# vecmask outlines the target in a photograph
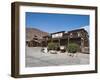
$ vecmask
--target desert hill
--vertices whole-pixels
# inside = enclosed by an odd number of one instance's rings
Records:
[[[39,38],[37,39],[42,39],[44,37],[42,36],[46,36],[50,33],[48,33],[36,28],[26,28],[26,40],[31,40],[35,37]]]

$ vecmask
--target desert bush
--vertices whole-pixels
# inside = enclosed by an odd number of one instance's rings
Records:
[[[79,49],[79,45],[75,43],[69,43],[68,48],[68,52],[71,53],[76,53]]]
[[[55,50],[59,51],[60,49],[60,47],[58,43],[57,43],[52,42],[48,43],[48,50]]]
[[[55,43],[51,42],[49,43],[48,44],[48,50],[55,50]]]

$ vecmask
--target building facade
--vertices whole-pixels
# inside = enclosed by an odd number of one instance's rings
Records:
[[[51,33],[51,35],[47,36],[44,37],[44,41],[46,42],[46,47],[48,44],[49,43],[52,41],[54,43],[60,44],[58,45],[61,46],[65,46],[67,49],[68,44],[70,43],[74,43],[78,44],[80,49],[79,48],[79,52],[89,53],[89,36],[87,31],[83,29],[76,29],[78,30],[67,31],[69,32],[62,31],[54,33]]]

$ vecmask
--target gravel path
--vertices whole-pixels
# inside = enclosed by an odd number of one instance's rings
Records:
[[[66,65],[76,65],[85,64],[89,64],[89,54],[78,53],[74,56],[73,57],[68,55],[68,53],[67,52],[63,53],[54,54],[46,53],[42,53],[41,51],[41,47],[26,47],[26,67],[38,67],[47,66],[51,66]]]

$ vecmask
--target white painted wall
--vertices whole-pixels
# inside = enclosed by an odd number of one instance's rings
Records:
[[[52,34],[52,38],[59,38],[63,36],[63,33],[55,33],[57,34]]]
[[[65,4],[80,5],[98,6],[99,10],[98,14],[100,14],[100,5],[99,7],[100,3],[100,0],[1,0],[0,3],[0,80],[17,80],[14,78],[10,77],[11,63],[10,58],[11,60],[11,2],[16,1],[36,2],[43,3],[48,3],[61,4]],[[95,74],[89,74],[73,75],[68,75],[60,76],[44,77],[32,78],[28,78],[16,79],[19,80],[100,80],[100,70],[99,68],[99,73]],[[99,53],[98,56],[98,66],[100,69],[100,55]],[[100,27],[98,27],[98,34],[100,34]],[[98,44],[100,44],[99,41],[100,43],[100,37],[98,37]],[[98,17],[98,22],[100,22],[100,15]],[[98,51],[98,53],[100,52],[100,48]],[[100,26],[100,23],[97,25]],[[97,46],[100,47],[100,45]]]

